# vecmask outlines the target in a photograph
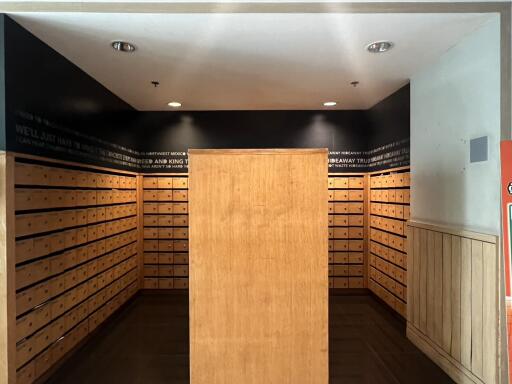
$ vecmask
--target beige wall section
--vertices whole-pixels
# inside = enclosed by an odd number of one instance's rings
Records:
[[[408,230],[408,273],[411,278],[408,294],[407,336],[424,352],[458,383],[494,384],[500,382],[500,343],[501,335],[499,311],[499,261],[499,237],[445,227],[442,227],[411,221]]]
[[[15,314],[15,294],[14,277],[15,273],[14,240],[14,161],[11,155],[2,151],[0,154],[0,383],[15,383],[15,327],[16,323]]]
[[[275,151],[190,151],[189,195],[190,235],[190,359],[192,384],[242,383],[247,384],[271,383],[280,384],[328,384],[328,364],[327,187],[327,150],[279,150]]]
[[[433,63],[411,77],[411,165],[412,173],[411,196],[411,217],[415,220],[426,221],[443,225],[468,228],[476,231],[496,234],[500,234],[500,162],[499,145],[501,137],[500,116],[500,19],[496,16],[458,43]],[[488,160],[470,163],[470,140],[483,136],[488,137]],[[475,54],[475,46],[483,47]]]

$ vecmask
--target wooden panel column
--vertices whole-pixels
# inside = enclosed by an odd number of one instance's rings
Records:
[[[189,155],[190,284],[190,360],[192,384],[214,383],[275,384],[328,383],[328,293],[327,150],[190,150]]]

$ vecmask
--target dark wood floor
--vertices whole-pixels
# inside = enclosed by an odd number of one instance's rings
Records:
[[[188,300],[186,295],[140,295],[103,327],[75,354],[53,374],[48,383],[86,383],[161,384],[188,383]],[[405,338],[405,324],[371,296],[330,296],[330,384],[380,384],[389,383],[440,384],[453,382]]]

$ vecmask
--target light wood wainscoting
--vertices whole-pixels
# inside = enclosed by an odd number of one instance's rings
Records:
[[[458,383],[498,383],[500,363],[499,354],[500,327],[499,322],[499,262],[499,237],[412,221],[408,224],[408,262],[407,337],[441,367]]]

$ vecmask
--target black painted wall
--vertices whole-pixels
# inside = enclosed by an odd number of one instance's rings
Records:
[[[370,109],[366,111],[369,129],[367,134],[369,151],[368,156],[369,160],[368,165],[370,170],[378,170],[405,165],[409,165],[410,143],[410,86],[408,84],[380,102]]]
[[[172,164],[161,169],[171,169],[175,172],[186,171],[182,165],[187,162],[184,156],[166,154],[170,151],[185,153],[190,148],[300,148],[311,147],[328,148],[332,151],[343,151],[347,153],[340,157],[352,163],[337,168],[345,170],[351,169],[355,171],[365,169],[364,154],[367,149],[367,135],[368,127],[365,111],[216,111],[212,112],[148,112],[140,114],[133,125],[133,130],[138,132],[138,140],[141,157],[149,160],[157,158],[163,161],[176,161],[181,158],[182,164]],[[140,165],[146,171],[158,170],[165,165],[151,164],[147,161]],[[151,155],[146,153],[152,151]]]
[[[8,150],[68,160],[84,161],[91,164],[104,165],[114,165],[124,168],[134,168],[121,163],[115,164],[113,156],[133,156],[130,150],[135,144],[133,135],[124,129],[136,113],[134,109],[72,63],[8,17],[4,16],[4,36],[7,146]]]
[[[7,150],[15,151],[92,164],[151,172],[187,172],[187,149],[192,148],[271,148],[326,147],[330,150],[329,167],[330,172],[361,171],[408,164],[409,110],[409,86],[404,87],[368,111],[220,111],[198,112],[138,112],[72,63],[6,16],[2,30],[4,34]]]

